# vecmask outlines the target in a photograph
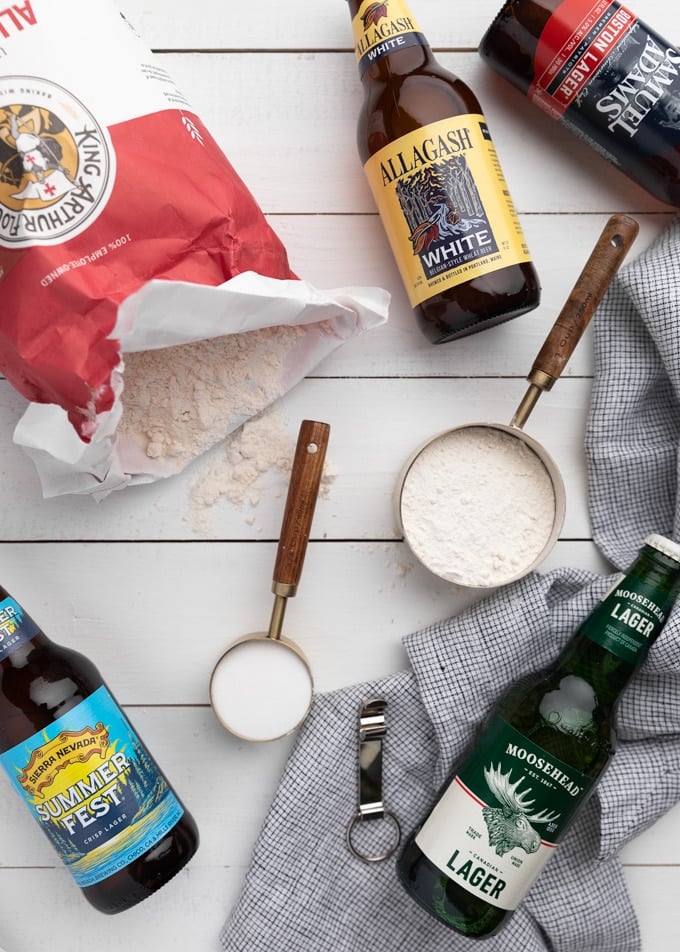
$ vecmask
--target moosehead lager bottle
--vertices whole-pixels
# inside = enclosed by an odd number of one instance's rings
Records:
[[[552,854],[560,838],[584,804],[613,755],[615,739],[614,718],[617,702],[665,623],[680,586],[680,545],[654,534],[646,539],[637,559],[580,626],[549,671],[523,678],[508,688],[493,709],[470,753],[458,768],[426,820],[409,839],[398,861],[398,875],[407,892],[435,917],[468,937],[486,937],[498,930],[511,915]]]
[[[374,197],[419,326],[431,343],[440,343],[463,337],[536,308],[541,297],[539,284],[480,104],[466,84],[438,64],[425,38],[404,0],[349,0],[355,47],[365,99],[358,121],[358,149]]]
[[[81,654],[54,644],[5,590],[0,586],[0,765],[80,886],[87,901],[104,914],[121,912],[155,892],[186,864],[198,847],[198,832],[194,820],[175,795],[161,771],[114,700],[94,665]]]

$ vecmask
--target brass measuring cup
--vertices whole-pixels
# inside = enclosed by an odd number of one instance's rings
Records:
[[[268,631],[248,634],[233,643],[215,664],[209,686],[211,705],[219,722],[234,735],[244,740],[257,741],[274,740],[289,734],[302,722],[310,707],[313,694],[313,679],[308,661],[298,645],[281,635],[287,599],[296,594],[303,566],[322,475],[330,428],[326,423],[304,420],[300,427],[284,512],[271,588],[275,597]]]
[[[543,445],[522,430],[542,392],[550,390],[559,378],[615,274],[638,233],[638,222],[626,215],[613,215],[608,221],[535,360],[527,378],[530,384],[509,425],[495,422],[468,423],[442,432],[427,440],[409,457],[400,474],[395,495],[397,521],[405,539],[417,559],[429,570],[444,579],[470,588],[489,588],[508,583],[526,575],[548,555],[559,537],[566,510],[566,491],[558,467]],[[477,472],[491,466],[503,474],[502,455],[527,478],[521,481],[533,491],[541,489],[541,504],[546,512],[545,522],[527,527],[532,517],[525,500],[513,495],[506,486],[491,499],[482,485],[466,485],[466,496],[461,502],[460,487],[444,476],[432,493],[434,466],[442,467],[464,453]],[[441,515],[448,503],[450,512],[458,512],[455,506],[463,506],[471,512],[497,512],[497,527],[499,536],[504,515],[521,513],[523,521],[517,532],[528,538],[531,529],[531,544],[519,557],[506,554],[492,537],[486,546],[480,526],[464,531],[463,522],[443,538],[444,524]],[[423,479],[428,480],[428,497],[422,496]],[[444,564],[443,550],[451,564]]]

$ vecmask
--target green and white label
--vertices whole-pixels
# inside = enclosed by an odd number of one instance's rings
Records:
[[[515,909],[553,853],[560,836],[592,788],[594,781],[561,761],[530,741],[499,716],[495,716],[471,755],[449,786],[416,837],[416,843],[432,863],[452,880],[482,900],[505,910]]]
[[[629,574],[620,577],[601,602],[593,611],[581,628],[581,634],[622,659],[639,666],[646,656],[649,648],[661,630],[674,600],[674,595],[640,578]]]

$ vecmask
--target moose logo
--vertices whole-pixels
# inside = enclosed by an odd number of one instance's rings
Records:
[[[541,837],[530,823],[543,824],[553,823],[561,815],[543,810],[536,813],[529,813],[536,801],[528,798],[533,788],[528,788],[520,793],[518,789],[526,777],[522,776],[511,784],[511,769],[506,774],[502,773],[500,764],[494,768],[493,764],[488,768],[484,768],[484,776],[490,791],[501,805],[500,807],[485,807],[482,812],[489,836],[489,845],[495,847],[496,854],[500,856],[516,848],[522,848],[527,854],[535,853],[540,845]]]
[[[43,80],[25,77],[5,77],[0,82],[0,245],[11,247],[61,242],[85,229],[98,214],[108,198],[113,184],[113,150],[106,132],[80,102],[62,88]]]

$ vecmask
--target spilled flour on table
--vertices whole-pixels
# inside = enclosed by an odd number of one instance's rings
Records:
[[[287,392],[286,361],[296,341],[305,333],[305,327],[279,326],[125,356],[123,411],[117,434],[134,445],[143,457],[165,463],[168,476],[210,451],[189,488],[189,522],[198,534],[211,530],[211,508],[224,499],[241,509],[253,510],[261,500],[266,474],[276,471],[289,478],[297,439],[290,436],[273,403]],[[327,459],[319,493],[326,496],[334,476],[333,467]],[[251,511],[245,522],[253,525],[255,518]]]
[[[295,451],[296,439],[289,434],[277,408],[270,408],[259,416],[249,421],[228,437],[206,463],[190,487],[190,523],[196,533],[208,533],[212,527],[212,507],[224,500],[247,512],[246,523],[252,526],[255,522],[255,510],[259,504],[266,487],[268,473],[277,472],[281,475],[280,487],[276,493],[277,498],[285,496]],[[336,474],[333,465],[326,459],[318,496],[327,496]]]
[[[407,577],[414,568],[415,564],[412,558],[404,558],[400,556],[401,543],[374,543],[366,546],[360,546],[358,551],[364,551],[370,555],[383,554],[384,558],[383,567],[388,570],[392,576],[388,586],[381,585],[378,589],[379,594],[387,588],[394,590],[398,585],[405,586]]]
[[[123,412],[117,433],[130,440],[150,459],[168,461],[168,473],[177,471],[218,443],[231,431],[263,410],[286,392],[285,361],[296,340],[306,332],[304,327],[277,326],[168,348],[125,354]]]
[[[195,532],[208,533],[212,527],[211,508],[225,498],[240,509],[247,507],[251,510],[257,507],[261,498],[265,474],[275,470],[284,473],[288,472],[292,464],[294,445],[278,413],[270,409],[260,417],[249,421],[228,437],[202,468],[190,487],[190,522]],[[246,519],[247,524],[254,524],[255,517],[252,512]]]

